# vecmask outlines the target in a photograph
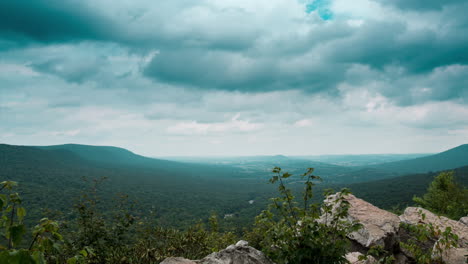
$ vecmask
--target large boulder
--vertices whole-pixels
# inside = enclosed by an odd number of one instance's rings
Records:
[[[459,247],[467,247],[468,243],[468,226],[458,221],[452,220],[448,218],[443,216],[439,216],[425,209],[418,207],[408,207],[400,217],[400,220],[405,223],[415,225],[420,223],[427,224],[431,224],[435,227],[437,227],[443,231],[448,227],[450,227],[453,233],[459,237]]]
[[[234,245],[230,245],[225,249],[211,254],[197,262],[200,264],[275,264],[270,260],[260,251],[252,247],[248,246],[248,242],[241,240]]]
[[[345,196],[345,200],[349,202],[350,206],[347,219],[350,221],[357,221],[362,224],[362,228],[355,232],[351,233],[348,237],[366,248],[378,245],[382,246],[388,249],[392,248],[395,242],[395,237],[399,228],[400,220],[398,216],[394,214],[379,208],[361,199],[357,198],[354,195],[350,194]],[[335,201],[340,193],[328,196],[325,200],[324,203],[331,203]],[[327,218],[322,214],[321,221]]]
[[[439,216],[425,209],[417,207],[408,207],[400,217],[402,222],[415,225],[420,224],[431,224],[442,231],[449,227],[451,228],[451,232],[457,235],[459,239],[458,242],[458,247],[445,250],[441,257],[436,254],[434,252],[432,258],[442,257],[443,262],[449,264],[453,264],[468,263],[467,257],[468,253],[468,226],[461,221],[455,221],[443,216]],[[422,242],[419,242],[421,247],[426,248],[432,247],[434,248],[439,241],[426,241],[424,246]],[[412,256],[403,250],[404,253],[411,257]],[[400,237],[404,241],[404,236]],[[431,242],[433,244],[427,244]]]

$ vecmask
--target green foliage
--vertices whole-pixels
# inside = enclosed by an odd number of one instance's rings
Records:
[[[435,213],[447,216],[453,219],[457,220],[461,217],[468,215],[468,188],[460,187],[454,180],[454,172],[443,172],[438,175],[430,185],[426,193],[422,198],[418,197],[413,198],[414,202],[427,209]]]
[[[254,229],[247,236],[247,240],[267,254],[272,260],[278,263],[347,263],[344,257],[348,243],[346,236],[351,232],[359,229],[360,225],[356,223],[351,223],[345,220],[348,213],[349,204],[344,197],[350,192],[344,190],[336,195],[334,200],[324,204],[320,207],[315,203],[310,203],[313,193],[314,180],[321,180],[318,176],[313,175],[312,167],[301,177],[305,184],[301,203],[297,202],[290,189],[286,187],[286,182],[292,175],[288,173],[284,173],[277,166],[273,170],[274,175],[269,181],[274,184],[278,182],[278,189],[280,196],[272,199],[272,204],[257,217]],[[326,196],[332,193],[327,191]]]
[[[2,201],[1,234],[5,244],[0,243],[0,263],[25,264],[61,263],[74,264],[114,263],[119,264],[158,263],[167,257],[174,256],[181,256],[189,258],[201,258],[213,252],[218,251],[235,242],[238,238],[231,232],[220,233],[218,216],[213,213],[209,219],[210,226],[207,230],[202,223],[193,226],[184,231],[156,226],[152,223],[141,221],[131,213],[132,206],[126,195],[120,195],[117,200],[117,204],[113,206],[112,217],[107,217],[101,213],[99,190],[104,179],[91,180],[91,188],[83,193],[75,206],[76,218],[63,224],[44,218],[31,231],[32,238],[31,243],[21,244],[21,240],[26,232],[26,227],[22,222],[27,211],[20,206],[21,200],[17,192],[12,192],[17,183],[7,181],[0,183],[0,190],[6,190],[10,193],[0,195]],[[63,231],[67,234],[64,238],[58,230]]]
[[[200,223],[184,231],[170,228],[154,227],[147,227],[141,230],[142,234],[140,235],[141,239],[138,241],[132,254],[135,258],[133,263],[158,263],[168,257],[175,256],[184,257],[190,259],[200,259],[211,253],[225,248],[229,245],[235,243],[237,238],[234,234],[229,232],[225,233],[220,233],[212,230],[210,231],[204,228],[203,224]]]
[[[1,241],[6,243],[6,245],[0,243],[0,263],[16,264],[14,263],[22,264],[59,263],[55,255],[60,252],[62,244],[62,237],[58,232],[58,223],[45,218],[34,228],[32,233],[33,238],[28,248],[21,248],[23,238],[26,233],[27,229],[23,221],[26,214],[26,209],[21,206],[22,200],[18,194],[12,190],[17,186],[17,182],[8,181],[0,182],[0,191],[6,190],[8,194],[0,193],[0,201],[1,199],[0,208],[1,214],[0,224],[1,232],[0,230]]]
[[[418,264],[422,264],[443,263],[442,258],[443,254],[449,249],[457,246],[458,236],[452,233],[450,227],[448,227],[444,230],[442,230],[437,226],[431,224],[419,223],[416,225],[402,223],[399,225],[409,233],[409,238],[405,241],[400,242],[400,246],[412,255]],[[421,216],[424,221],[425,215],[420,211]]]
[[[359,260],[366,260],[370,257],[372,257],[380,264],[393,264],[395,260],[395,258],[392,254],[392,253],[387,251],[381,246],[372,246],[365,255],[363,255],[359,256]]]

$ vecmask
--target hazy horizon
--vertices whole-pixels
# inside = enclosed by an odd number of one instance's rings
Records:
[[[313,155],[438,153],[468,142],[468,28],[468,1],[298,0],[240,1],[224,0],[181,1],[161,0],[110,1],[106,0],[61,1],[51,0],[10,1],[0,1],[0,143],[19,145],[54,145],[72,142],[82,144],[118,146],[149,157],[190,156],[242,156],[275,155],[298,156]]]

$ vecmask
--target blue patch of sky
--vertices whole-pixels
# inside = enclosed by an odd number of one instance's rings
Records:
[[[320,17],[324,20],[329,20],[333,18],[333,14],[331,10],[329,8],[330,4],[330,0],[313,0],[312,2],[307,4],[306,7],[306,12],[309,13],[316,11]]]

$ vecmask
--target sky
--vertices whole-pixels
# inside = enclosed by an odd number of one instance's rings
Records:
[[[197,156],[361,154],[368,153],[435,153],[468,142],[468,1],[462,0],[211,0],[2,0],[0,4],[0,143],[20,145],[48,145],[70,143],[119,146],[147,156]]]

